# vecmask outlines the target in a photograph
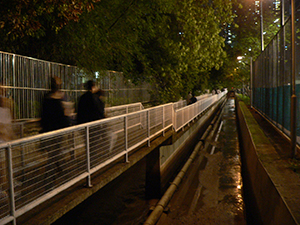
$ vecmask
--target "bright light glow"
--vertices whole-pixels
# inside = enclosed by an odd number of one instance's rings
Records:
[[[273,22],[276,23],[280,20],[278,19],[277,19]]]
[[[243,56],[238,56],[237,58],[238,60],[242,60],[243,58]]]

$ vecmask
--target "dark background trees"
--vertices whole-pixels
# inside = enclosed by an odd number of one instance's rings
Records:
[[[247,7],[242,7],[229,0],[163,0],[128,0],[77,0],[73,1],[59,0],[15,0],[11,1],[5,0],[0,2],[0,50],[52,61],[78,66],[92,73],[103,70],[109,70],[122,71],[127,78],[136,83],[146,81],[154,85],[153,97],[163,102],[176,101],[181,97],[185,97],[188,91],[203,90],[207,88],[222,87],[232,84],[236,77],[234,70],[238,64],[236,58],[240,54],[250,54],[248,50],[251,46],[251,55],[259,51],[259,26],[249,25],[249,21],[256,20],[247,14]],[[228,24],[232,24],[232,28],[236,33],[236,39],[234,47],[225,46],[224,39],[219,33],[226,28]],[[245,15],[248,21],[245,26]],[[235,14],[243,15],[237,18]],[[244,4],[245,0],[239,3]]]

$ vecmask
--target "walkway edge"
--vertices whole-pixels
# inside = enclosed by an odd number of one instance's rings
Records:
[[[250,208],[256,210],[256,215],[260,215],[254,219],[256,219],[257,224],[270,224],[274,225],[287,224],[299,224],[300,220],[300,212],[299,208],[300,196],[300,177],[295,173],[292,170],[286,162],[280,158],[276,151],[257,123],[245,104],[236,100],[238,123],[240,131],[242,160],[244,172],[246,179],[244,177],[245,184],[251,193],[250,198],[254,201]]]

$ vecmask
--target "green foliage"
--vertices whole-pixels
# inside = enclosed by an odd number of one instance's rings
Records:
[[[227,24],[232,22],[232,1],[228,0],[138,0],[102,0],[93,4],[94,8],[90,10],[85,4],[90,5],[93,1],[76,1],[72,4],[65,5],[63,0],[56,0],[54,5],[54,0],[50,0],[28,7],[39,16],[40,27],[35,32],[24,35],[18,34],[20,42],[25,45],[19,53],[31,53],[35,57],[79,66],[92,74],[97,71],[106,70],[122,71],[126,77],[136,83],[147,81],[156,87],[152,94],[154,100],[164,102],[177,101],[181,96],[185,97],[188,92],[206,88],[209,77],[209,71],[214,68],[217,70],[222,67],[226,56],[224,49],[224,40],[220,35],[221,29]],[[5,25],[6,33],[10,29]],[[17,45],[10,45],[12,50]],[[33,14],[27,21],[34,18]],[[74,6],[78,4],[79,10]],[[3,32],[0,36],[5,36]]]
[[[44,56],[41,58],[48,58],[45,50],[50,50],[50,48],[44,48],[42,44],[46,45],[51,44],[56,40],[55,37],[58,32],[71,21],[79,21],[80,15],[84,12],[93,10],[93,3],[94,3],[100,0],[74,0],[72,1],[58,0],[0,0],[0,50],[32,56]],[[48,55],[52,55],[48,51]]]
[[[248,96],[240,94],[237,94],[237,96],[239,100],[244,102],[246,106],[247,105],[250,105],[250,98]]]

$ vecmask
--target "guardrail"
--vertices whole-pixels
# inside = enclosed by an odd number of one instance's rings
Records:
[[[224,96],[227,92],[222,92],[219,94],[206,96],[206,98],[202,99],[203,98],[198,98],[197,102],[195,103],[179,109],[175,110],[174,123],[173,125],[176,132],[182,128],[192,120],[202,113],[204,111],[211,105],[215,102],[217,101]]]
[[[32,120],[28,120],[20,121],[12,123],[12,127],[14,132],[15,138],[16,139],[17,139],[38,134],[41,129],[40,124],[40,119],[30,119]],[[128,104],[117,106],[109,107],[105,108],[105,113],[108,117],[112,117],[120,115],[138,111],[144,109],[143,104],[139,102],[137,103]],[[75,120],[76,115],[75,113],[73,116]]]
[[[177,130],[189,121],[191,121],[197,113],[201,102],[205,104],[205,108],[219,100],[224,95],[223,91],[221,94],[209,97],[207,99],[181,109],[174,111],[173,103],[163,105],[101,120],[71,127],[0,144],[0,224],[12,223],[16,225],[16,218],[22,215],[43,202],[49,199],[83,179],[87,177],[87,185],[91,186],[91,175],[100,169],[121,157],[125,157],[128,162],[128,153],[137,147],[146,143],[150,146],[152,138],[159,135],[164,135],[164,132],[172,127]],[[182,117],[185,121],[181,120],[182,124],[176,128],[174,126],[174,119],[179,124],[177,117]],[[189,116],[182,116],[185,112]]]

